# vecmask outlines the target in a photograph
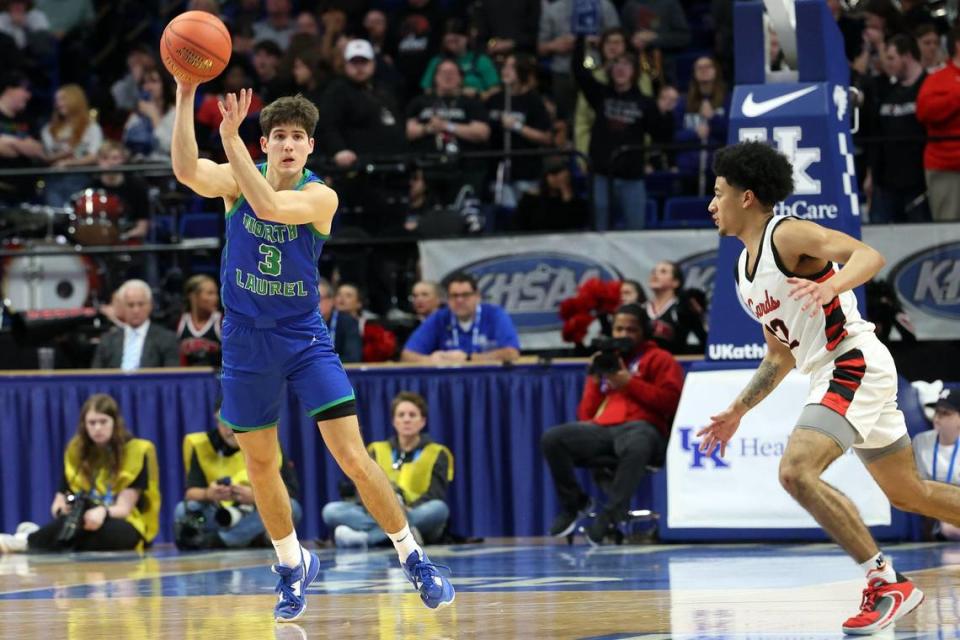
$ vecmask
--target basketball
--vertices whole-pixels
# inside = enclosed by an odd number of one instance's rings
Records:
[[[228,29],[218,17],[204,11],[189,11],[179,15],[170,22],[163,31],[160,47],[162,60],[165,66],[173,76],[185,82],[198,83],[208,81],[218,76],[224,69],[229,61],[232,49],[232,41]]]

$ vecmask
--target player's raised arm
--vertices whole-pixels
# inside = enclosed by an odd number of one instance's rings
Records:
[[[221,140],[234,175],[244,196],[260,219],[287,224],[314,224],[319,227],[328,226],[336,211],[338,204],[337,194],[327,186],[317,183],[310,183],[300,190],[274,190],[257,168],[238,133],[239,127],[246,117],[252,96],[252,89],[242,89],[239,95],[231,93],[219,105],[223,120],[220,127]]]
[[[795,366],[795,360],[789,347],[776,338],[768,329],[764,328],[763,332],[768,348],[767,352],[749,383],[728,408],[711,418],[711,424],[698,432],[697,436],[705,436],[701,442],[700,449],[710,455],[719,445],[722,457],[727,444],[736,431],[743,416],[772,392]]]
[[[197,85],[184,83],[177,79],[175,118],[171,148],[171,160],[174,173],[178,181],[187,186],[199,195],[210,198],[217,197],[235,198],[239,193],[239,188],[228,164],[218,164],[199,156],[194,127],[194,105]]]
[[[857,287],[872,279],[885,264],[885,259],[876,249],[844,233],[805,220],[791,220],[776,231],[776,245],[780,255],[795,256],[808,256],[843,264],[842,268],[829,279],[819,282],[803,278],[787,278],[792,287],[790,295],[795,299],[808,298],[802,310],[811,309],[811,315],[819,314],[821,306],[828,304],[839,294]]]

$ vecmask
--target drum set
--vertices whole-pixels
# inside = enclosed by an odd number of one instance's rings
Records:
[[[63,253],[63,249],[113,245],[120,241],[120,224],[124,211],[124,203],[118,195],[101,189],[86,189],[72,196],[70,206],[60,207],[27,204],[0,212],[0,247],[6,251],[0,265],[0,295],[13,311],[34,311],[83,308],[97,298],[108,272],[107,266],[87,255]],[[11,255],[10,252],[23,252],[24,255]]]

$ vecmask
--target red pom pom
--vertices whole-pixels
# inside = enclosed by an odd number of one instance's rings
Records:
[[[589,313],[590,309],[589,305],[579,296],[575,296],[562,301],[559,306],[559,315],[562,320],[567,320],[579,314],[585,313]]]
[[[363,341],[362,358],[364,362],[381,362],[389,360],[394,356],[397,344],[396,337],[394,333],[373,322],[368,321],[365,324],[363,335]]]
[[[608,281],[602,283],[602,286],[598,287],[598,302],[597,309],[600,313],[609,314],[615,312],[620,305],[620,295],[621,281]]]
[[[565,322],[562,329],[562,337],[564,341],[578,344],[582,344],[588,329],[595,319],[592,315],[584,313],[574,316]]]
[[[597,278],[592,278],[582,283],[580,287],[578,296],[582,299],[589,309],[594,309],[597,307],[601,294],[602,296],[603,282]]]

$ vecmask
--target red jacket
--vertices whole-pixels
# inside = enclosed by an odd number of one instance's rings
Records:
[[[944,68],[927,77],[921,88],[916,101],[916,116],[919,122],[924,125],[928,136],[960,135],[960,70],[953,60],[949,60]],[[926,144],[924,155],[924,168],[929,170],[960,171],[960,139],[955,140],[931,141]]]
[[[619,390],[610,390],[604,394],[600,384],[594,376],[588,377],[578,409],[578,420],[589,421],[602,426],[611,426],[630,421],[645,421],[654,425],[666,437],[669,433],[672,419],[678,405],[683,382],[683,371],[679,364],[669,352],[661,348],[653,341],[647,341],[642,345],[639,362],[629,382]]]

